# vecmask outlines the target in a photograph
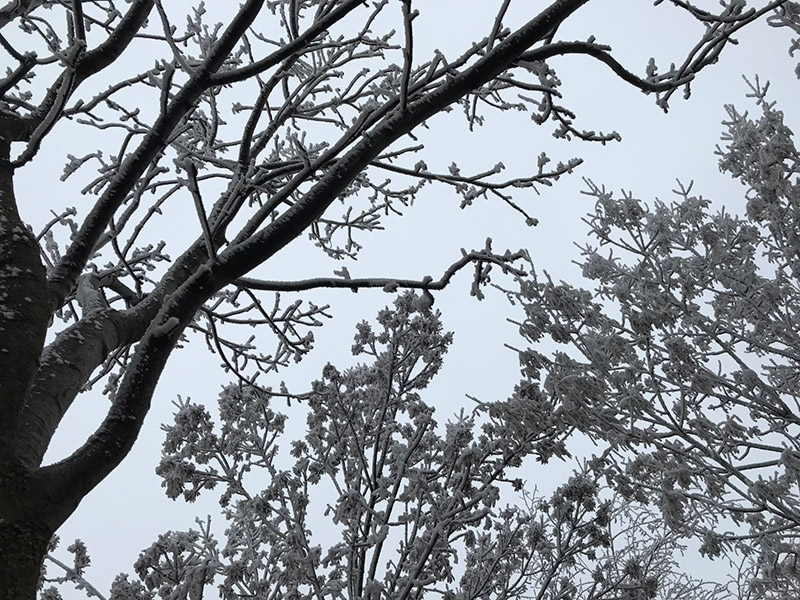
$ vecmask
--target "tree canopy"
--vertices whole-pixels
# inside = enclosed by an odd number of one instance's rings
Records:
[[[591,464],[623,496],[659,506],[666,523],[676,532],[701,541],[700,552],[713,557],[742,553],[745,598],[787,598],[800,593],[797,563],[799,422],[797,355],[799,154],[782,112],[768,99],[766,87],[755,81],[750,85],[759,116],[753,117],[729,105],[719,167],[747,187],[745,215],[737,216],[692,193],[692,186],[680,186],[675,202],[646,204],[629,193],[617,196],[592,183],[588,192],[596,199],[596,210],[586,219],[599,246],[583,246],[582,274],[596,286],[590,291],[554,281],[546,272],[524,282],[514,296],[526,306],[520,331],[533,345],[519,354],[536,395],[543,394],[575,429],[608,445]],[[549,357],[536,349],[546,337],[565,349]]]

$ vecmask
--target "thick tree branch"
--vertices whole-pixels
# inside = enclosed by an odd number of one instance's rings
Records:
[[[34,480],[50,490],[52,501],[48,522],[57,527],[72,513],[84,496],[108,475],[128,453],[137,437],[149,408],[154,390],[169,357],[181,334],[204,302],[214,292],[210,268],[199,268],[178,293],[170,296],[143,336],[124,375],[114,402],[103,422],[85,444],[65,460],[39,469]]]
[[[17,18],[28,14],[46,2],[43,0],[10,0],[4,7],[0,9],[0,29],[7,25],[12,21]]]
[[[38,466],[60,421],[96,367],[104,361],[115,348],[134,342],[141,334],[116,311],[107,309],[92,313],[62,332],[43,350],[38,372],[22,412],[20,424],[10,435],[21,459],[30,467]]]
[[[96,48],[88,51],[83,55],[78,66],[77,79],[79,83],[113,64],[122,54],[143,27],[154,5],[154,0],[135,0],[108,38]]]
[[[50,306],[53,311],[59,308],[74,287],[80,274],[111,219],[145,171],[157,158],[167,144],[170,134],[186,115],[192,111],[198,99],[210,85],[211,74],[221,66],[260,10],[263,0],[251,0],[244,5],[210,52],[208,57],[155,121],[152,128],[140,143],[137,149],[123,160],[115,176],[84,221],[81,228],[61,261],[52,271],[48,281],[51,297]]]
[[[172,266],[156,288],[144,299],[126,311],[102,310],[94,312],[61,333],[45,348],[36,378],[21,416],[26,425],[14,431],[15,445],[20,448],[26,464],[32,468],[40,465],[50,441],[63,417],[96,368],[104,363],[113,351],[139,340],[158,313],[167,297],[185,283],[207,259],[203,240],[197,240]]]

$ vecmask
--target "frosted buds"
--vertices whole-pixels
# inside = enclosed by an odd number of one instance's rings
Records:
[[[425,311],[430,310],[434,303],[434,298],[428,289],[424,289],[420,295],[416,296],[414,300],[414,304],[415,308],[421,311]]]

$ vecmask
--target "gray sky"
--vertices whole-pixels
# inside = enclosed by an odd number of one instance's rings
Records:
[[[696,181],[694,190],[737,213],[741,210],[744,188],[719,173],[713,150],[718,141],[726,102],[746,108],[744,74],[772,80],[772,98],[789,111],[798,92],[787,31],[768,29],[763,22],[745,30],[738,47],[729,47],[719,63],[701,74],[688,101],[675,94],[668,116],[655,105],[655,100],[617,79],[607,67],[582,56],[550,61],[563,82],[563,104],[576,112],[579,128],[619,131],[623,141],[603,146],[553,140],[551,123],[538,127],[523,114],[490,114],[485,125],[469,135],[459,110],[430,120],[430,130],[419,134],[429,145],[423,157],[431,169],[457,162],[464,172],[477,171],[502,160],[510,174],[534,169],[537,155],[545,149],[554,161],[580,156],[586,163],[551,188],[541,187],[539,197],[527,191],[517,197],[541,223],[529,229],[518,214],[497,202],[482,200],[462,212],[457,195],[444,188],[428,187],[404,217],[389,219],[386,232],[366,236],[360,260],[347,266],[353,276],[435,277],[460,256],[459,248],[480,249],[489,234],[496,249],[528,247],[539,269],[545,268],[556,278],[578,283],[578,270],[570,263],[578,254],[572,242],[584,240],[586,228],[579,218],[593,207],[591,199],[581,193],[583,176],[614,190],[630,189],[640,198],[669,200],[677,178]],[[129,571],[140,550],[149,545],[163,530],[193,527],[194,516],[217,515],[213,498],[189,506],[166,498],[154,473],[163,439],[159,424],[169,421],[177,394],[205,403],[214,415],[214,402],[220,386],[231,380],[199,341],[173,355],[156,393],[153,409],[132,454],[84,502],[59,533],[64,547],[77,537],[87,542],[93,562],[89,577],[104,593],[117,572]],[[468,404],[465,393],[488,400],[505,398],[519,378],[516,357],[502,345],[517,342],[514,326],[505,321],[514,311],[498,293],[480,303],[469,297],[470,276],[465,272],[435,298],[447,327],[456,332],[456,341],[426,399],[439,407],[439,421]],[[611,44],[616,57],[631,70],[641,74],[652,55],[664,70],[671,61],[681,61],[701,32],[673,7],[629,0],[590,2],[559,32],[562,39],[584,39],[594,34],[598,42]],[[335,319],[316,332],[317,350],[293,370],[259,383],[277,385],[282,378],[303,392],[325,363],[347,364],[355,322],[370,318],[394,297],[378,291],[330,291],[315,295],[317,302],[331,303]],[[420,0],[415,44],[420,63],[434,47],[448,55],[486,35],[497,3],[457,0]],[[45,220],[57,188],[64,153],[77,153],[74,140],[55,133],[50,146],[21,175],[17,196],[42,199],[24,215],[36,222]],[[81,395],[59,430],[49,455],[58,459],[93,431],[106,408],[106,399],[96,393]],[[338,266],[300,244],[270,262],[264,273],[271,278],[330,275]],[[516,2],[516,18],[531,18],[527,13],[545,2]],[[66,197],[64,207],[82,202],[77,197]],[[64,588],[65,598],[79,598],[83,595]],[[789,114],[786,120],[791,128],[800,116]],[[306,422],[292,423],[300,436]]]

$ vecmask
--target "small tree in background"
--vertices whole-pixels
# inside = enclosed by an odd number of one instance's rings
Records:
[[[183,402],[167,432],[159,473],[168,496],[193,501],[201,494],[218,493],[226,522],[225,540],[220,544],[201,520],[199,530],[165,533],[135,562],[136,580],[121,574],[112,585],[110,600],[142,600],[156,598],[331,598],[408,599],[436,596],[452,599],[581,598],[587,599],[724,598],[721,587],[692,580],[674,563],[679,537],[664,527],[660,517],[604,491],[591,471],[577,473],[546,499],[518,491],[535,483],[529,476],[531,458],[541,462],[566,455],[564,442],[568,429],[543,396],[525,384],[507,401],[483,404],[470,415],[463,412],[443,426],[434,421],[434,410],[420,396],[438,370],[453,335],[443,332],[438,314],[418,307],[418,297],[408,292],[378,315],[376,326],[360,323],[352,353],[369,361],[341,371],[329,363],[308,394],[292,397],[308,409],[306,436],[291,442],[290,455],[279,452],[287,417],[272,407],[287,396],[237,384],[227,387],[220,395],[218,420],[201,405]],[[75,563],[65,572],[51,568],[55,580],[70,581],[87,590],[84,573],[89,561],[82,544],[71,545]],[[44,596],[58,597],[52,588]]]
[[[582,274],[596,284],[593,293],[554,281],[546,273],[521,282],[521,289],[512,296],[526,306],[520,330],[533,347],[519,354],[531,386],[551,403],[559,419],[608,447],[590,463],[593,470],[625,498],[659,507],[670,530],[700,542],[700,552],[711,557],[728,556],[740,562],[740,596],[746,598],[797,598],[800,591],[800,156],[782,114],[768,98],[757,78],[749,87],[760,116],[752,117],[729,106],[719,165],[747,187],[745,216],[738,217],[691,193],[691,186],[678,186],[676,202],[646,204],[626,193],[617,197],[590,182],[588,193],[596,199],[596,211],[586,220],[600,247],[583,246]],[[536,349],[548,338],[564,348],[550,357]],[[796,31],[799,12],[793,13]]]

